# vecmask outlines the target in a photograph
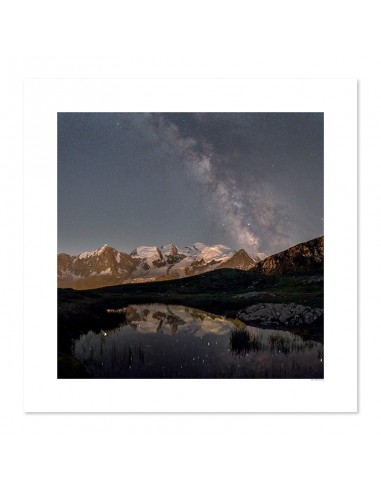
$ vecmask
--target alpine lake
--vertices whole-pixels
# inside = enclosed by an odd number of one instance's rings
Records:
[[[82,366],[90,377],[97,378],[311,378],[324,378],[323,345],[320,341],[309,340],[289,331],[268,329],[245,325],[242,321],[211,313],[187,306],[158,303],[146,304],[130,304],[123,308],[106,310],[110,316],[117,314],[124,319],[116,328],[89,330],[72,341],[71,354]]]

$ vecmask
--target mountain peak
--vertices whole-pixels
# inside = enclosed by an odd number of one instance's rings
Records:
[[[170,254],[174,255],[178,254],[178,249],[176,245],[172,243],[169,244],[164,246],[163,246],[160,248],[163,253],[166,254]]]
[[[91,257],[92,256],[98,255],[101,254],[107,250],[113,250],[115,249],[111,247],[106,244],[102,246],[102,247],[90,252],[86,251],[79,254],[78,257],[80,259],[86,259]]]
[[[109,244],[104,244],[104,245],[96,251],[100,254],[104,252],[105,251],[107,250],[105,249],[111,248],[107,245]]]
[[[157,250],[158,250],[157,246],[147,246],[143,245],[134,249],[130,254],[131,256],[144,257],[155,255],[157,254]]]
[[[241,249],[233,254],[230,259],[221,264],[218,268],[236,268],[246,270],[253,268],[256,264],[258,260],[249,255],[245,250],[241,248]]]
[[[192,246],[194,248],[201,251],[201,250],[205,248],[207,246],[204,243],[200,242],[195,242],[197,243],[193,243]]]

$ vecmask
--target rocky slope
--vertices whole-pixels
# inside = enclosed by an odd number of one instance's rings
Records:
[[[262,303],[258,304],[252,305],[238,312],[237,316],[240,320],[257,324],[260,326],[272,326],[277,327],[279,326],[294,327],[309,325],[321,322],[323,316],[324,310],[320,308],[313,308],[308,306],[300,305],[293,303],[286,304],[284,303]]]
[[[268,257],[258,263],[252,268],[261,273],[272,275],[280,275],[288,273],[309,273],[322,271],[324,263],[324,236],[302,243],[298,244],[284,251]]]

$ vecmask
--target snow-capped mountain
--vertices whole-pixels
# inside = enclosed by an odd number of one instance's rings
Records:
[[[130,257],[141,260],[134,274],[135,279],[143,279],[161,276],[165,275],[170,278],[176,278],[203,273],[214,269],[228,260],[234,255],[235,251],[221,244],[212,246],[208,246],[202,243],[195,243],[191,246],[187,246],[181,249],[172,244],[160,247],[150,247],[142,246],[133,250]]]
[[[91,252],[84,252],[77,256],[73,256],[63,253],[58,254],[58,287],[64,288],[68,287],[80,289],[93,288],[121,283],[136,269],[137,263],[130,255],[119,251],[105,244],[103,247]]]
[[[202,243],[194,243],[193,245],[180,248],[173,244],[162,246],[141,246],[135,249],[129,254],[117,250],[107,245],[92,252],[85,252],[73,257],[63,252],[58,255],[58,287],[64,288],[87,289],[120,284],[174,279],[203,273],[219,268],[230,268],[251,269],[260,258],[252,258],[244,249],[237,252],[222,244],[208,246]]]
[[[134,277],[138,277],[143,279],[149,277],[154,277],[166,275],[170,275],[169,270],[177,263],[184,259],[187,255],[177,248],[173,243],[169,245],[160,247],[152,246],[141,246],[133,250],[130,255],[133,259],[137,260],[137,268]]]

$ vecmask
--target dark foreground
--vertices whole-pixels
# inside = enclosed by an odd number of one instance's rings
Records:
[[[300,275],[269,277],[256,273],[236,270],[219,270],[195,277],[172,281],[119,286],[87,291],[76,291],[69,289],[58,289],[58,378],[323,378],[323,316],[319,315],[323,304],[323,281],[320,275]]]

